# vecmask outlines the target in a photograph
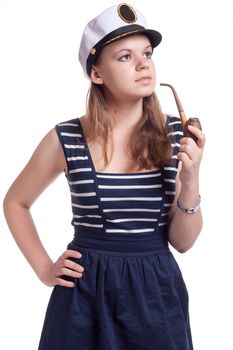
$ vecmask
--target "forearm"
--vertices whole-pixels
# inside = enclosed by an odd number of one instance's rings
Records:
[[[180,252],[184,252],[191,248],[198,236],[202,228],[203,223],[201,209],[198,209],[195,213],[191,214],[184,213],[181,209],[176,206],[176,200],[174,201],[175,209],[170,223],[169,232],[169,241],[174,248]],[[199,186],[197,180],[196,183],[191,186],[182,186],[178,199],[182,203],[184,207],[189,208],[193,207],[197,203],[199,196]]]
[[[6,220],[8,224],[10,230],[18,246],[29,263],[40,279],[44,271],[52,262],[50,258],[42,244],[39,237],[29,209],[26,207],[11,200],[6,197],[4,201],[4,209]]]

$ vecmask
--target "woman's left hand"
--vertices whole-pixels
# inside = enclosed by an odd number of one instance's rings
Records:
[[[202,131],[198,128],[194,126],[189,125],[188,128],[191,133],[197,137],[197,143],[190,137],[185,137],[181,138],[180,143],[180,150],[178,154],[178,158],[182,163],[182,168],[179,176],[182,184],[189,183],[198,179],[200,165],[203,154],[205,143],[205,136]]]

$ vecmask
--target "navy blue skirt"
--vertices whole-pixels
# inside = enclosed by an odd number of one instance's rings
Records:
[[[70,288],[55,286],[52,293],[47,310],[39,346],[39,350],[189,350],[193,349],[189,322],[188,305],[188,294],[179,268],[168,246],[164,232],[154,234],[140,235],[126,235],[122,236],[112,235],[101,236],[101,239],[96,236],[88,234],[79,234],[67,247],[82,252],[82,258],[75,261],[84,266],[85,271],[81,279],[73,279],[76,287]]]

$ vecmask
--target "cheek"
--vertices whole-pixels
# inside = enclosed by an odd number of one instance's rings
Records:
[[[156,84],[157,79],[156,72],[154,65],[152,65],[150,71],[153,83],[154,87]]]
[[[153,60],[151,63],[151,67],[150,68],[153,76],[156,81],[156,71],[155,66]]]
[[[105,71],[104,80],[104,84],[109,87],[124,89],[124,86],[128,84],[128,82],[131,82],[133,78],[133,72],[131,72],[130,68],[125,66],[126,67],[121,67],[121,69],[113,67],[107,71]]]

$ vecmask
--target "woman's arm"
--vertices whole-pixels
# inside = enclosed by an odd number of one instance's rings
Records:
[[[57,284],[69,287],[75,286],[72,282],[66,281],[59,276],[66,275],[78,278],[82,277],[81,270],[84,268],[68,259],[69,257],[80,258],[81,253],[69,250],[65,251],[58,260],[54,264],[47,253],[41,242],[35,226],[34,222],[30,213],[30,208],[37,198],[52,181],[61,173],[66,170],[66,164],[64,155],[58,137],[54,128],[43,138],[26,166],[19,175],[9,189],[5,197],[3,206],[6,219],[10,230],[17,244],[27,260],[42,282],[49,286],[53,286]]]
[[[205,136],[198,128],[190,126],[189,129],[197,138],[197,143],[194,142],[193,139],[185,137],[181,139],[180,151],[178,154],[178,158],[180,161],[180,165],[176,181],[176,195],[173,206],[170,213],[170,222],[168,239],[173,247],[180,252],[184,252],[191,248],[198,236],[202,228],[202,218],[201,209],[197,210],[195,213],[191,214],[184,213],[181,209],[177,207],[177,200],[186,208],[191,208],[195,206],[199,199],[199,170],[205,143]]]

